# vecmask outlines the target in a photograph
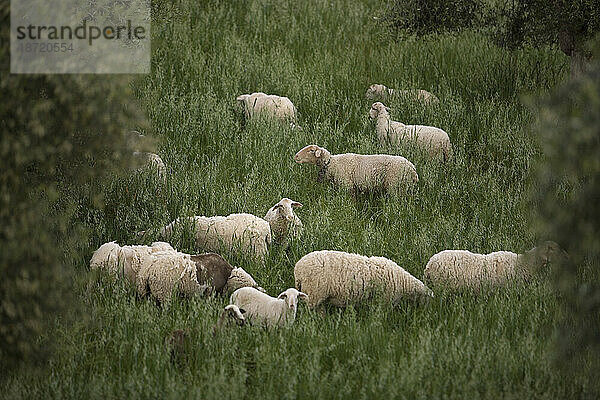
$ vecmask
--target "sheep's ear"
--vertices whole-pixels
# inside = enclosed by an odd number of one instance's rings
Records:
[[[323,152],[319,149],[316,149],[315,152],[315,157],[319,158],[320,156],[321,158],[322,153]]]
[[[303,206],[301,203],[297,202],[292,202],[291,205],[293,208],[299,208]]]
[[[287,298],[287,294],[286,292],[282,292],[277,298],[278,299],[283,299]]]
[[[304,300],[304,301],[308,301],[308,295],[303,292],[299,292],[298,294],[298,298]]]

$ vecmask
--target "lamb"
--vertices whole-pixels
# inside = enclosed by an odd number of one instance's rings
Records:
[[[250,256],[263,262],[271,241],[271,232],[269,223],[263,219],[250,214],[242,213],[239,214],[231,214],[227,217],[219,216],[208,217],[200,216],[181,218],[176,219],[160,231],[160,237],[170,237],[175,227],[187,223],[193,223],[195,228],[196,247],[201,251],[218,252],[222,249],[229,251],[239,252],[246,256]]]
[[[316,165],[321,168],[318,174],[318,181],[327,180],[351,190],[367,191],[382,190],[386,191],[414,185],[418,182],[418,176],[414,165],[403,156],[381,155],[362,155],[351,153],[332,155],[327,149],[314,145],[308,145],[299,151],[293,159],[298,163],[306,163]]]
[[[283,247],[283,248],[287,247],[289,239],[295,239],[299,237],[303,230],[302,222],[294,212],[293,209],[302,207],[302,204],[294,201],[288,198],[283,198],[268,211],[264,218],[270,224],[272,239],[274,243]]]
[[[381,144],[392,143],[397,145],[403,142],[413,141],[418,146],[429,152],[432,156],[445,161],[451,158],[452,154],[451,142],[447,133],[439,128],[421,125],[406,125],[400,122],[390,120],[389,108],[380,102],[372,103],[369,113],[370,118],[376,121],[376,133]]]
[[[292,122],[296,121],[297,110],[289,98],[275,95],[268,95],[261,92],[239,95],[236,100],[240,106],[244,111],[246,118],[252,118],[259,115],[263,115],[268,117]]]
[[[312,309],[325,303],[329,303],[335,306],[342,307],[352,304],[362,303],[379,293],[387,300],[396,303],[405,298],[416,300],[428,300],[433,297],[432,291],[416,278],[392,261],[383,257],[370,257],[338,251],[323,250],[310,253],[302,257],[296,264],[294,270],[295,284],[296,288],[306,293],[309,298],[308,304]]]
[[[418,89],[404,90],[400,90],[390,89],[383,85],[379,84],[373,84],[366,90],[366,98],[370,100],[386,100],[394,96],[402,97],[420,102],[426,105],[438,104],[439,100],[435,95],[425,90]]]
[[[546,268],[549,263],[553,263],[566,257],[566,253],[554,242],[547,242],[523,254],[518,254],[508,251],[499,251],[488,254],[479,254],[463,250],[445,250],[436,254],[429,259],[424,272],[424,280],[436,287],[444,287],[455,290],[467,290],[478,292],[485,288],[490,288],[507,286],[510,282],[527,281]]]
[[[239,326],[243,326],[247,320],[244,315],[246,311],[233,304],[230,304],[225,307],[220,316],[216,324],[213,328],[213,335],[220,331],[226,323],[234,323]]]
[[[105,269],[109,272],[117,276],[125,276],[131,283],[135,283],[140,268],[145,264],[149,263],[153,255],[158,252],[164,252],[175,251],[169,243],[163,242],[155,242],[150,246],[135,245],[129,246],[119,246],[115,241],[106,243],[101,246],[94,252],[90,261],[90,269]]]
[[[205,295],[208,291],[209,285],[201,285],[198,281],[196,263],[192,261],[191,256],[187,254],[173,251],[166,251],[154,253],[150,262],[142,266],[138,274],[136,282],[137,293],[142,297],[144,297],[149,294],[161,304],[166,304],[170,302],[172,294],[175,293],[183,297],[192,297],[198,295]]]
[[[267,327],[288,325],[294,322],[296,315],[298,299],[308,300],[308,295],[293,288],[290,288],[283,292],[276,298],[270,296],[253,288],[246,287],[237,290],[230,296],[230,303],[235,305],[241,310],[245,310],[244,316],[249,323],[262,325]]]
[[[205,253],[207,254],[192,255],[191,259],[196,265],[196,273],[199,284],[209,286],[211,292],[218,294],[230,294],[238,288],[248,286],[257,288],[261,290],[254,279],[245,271],[241,268],[233,267],[221,256],[215,253]]]

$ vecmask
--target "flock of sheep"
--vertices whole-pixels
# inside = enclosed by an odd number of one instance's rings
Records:
[[[240,255],[263,263],[271,245],[287,248],[290,242],[301,237],[304,227],[295,212],[302,204],[288,198],[284,198],[268,210],[264,218],[245,213],[226,216],[198,216],[178,218],[159,231],[160,240],[168,240],[176,230],[191,227],[195,237],[195,245],[198,251],[210,253],[191,255],[179,252],[166,242],[155,242],[150,246],[120,246],[114,242],[106,243],[94,252],[90,262],[90,268],[104,270],[130,281],[140,296],[150,296],[161,304],[168,303],[174,295],[183,297],[204,296],[213,294],[229,296],[229,303],[219,317],[217,328],[229,321],[267,326],[283,326],[294,322],[299,299],[313,309],[326,304],[342,307],[367,301],[378,294],[394,304],[403,299],[422,301],[433,297],[432,289],[391,260],[383,257],[370,257],[338,251],[325,250],[310,252],[297,261],[294,268],[295,288],[289,288],[275,297],[269,296],[245,270],[231,265],[219,253]],[[500,287],[515,281],[529,279],[554,259],[565,255],[555,242],[546,243],[523,254],[501,251],[485,255],[459,250],[446,250],[432,256],[424,269],[424,281],[433,288],[465,289],[477,292],[487,287]],[[354,191],[392,191],[405,190],[419,181],[415,166],[404,157],[389,155],[332,154],[323,147],[308,144],[293,157],[296,162],[319,166],[318,181],[327,181]],[[452,158],[452,148],[448,134],[437,127],[405,124],[390,120],[390,109],[378,101],[372,104],[369,115],[375,122],[375,131],[380,142],[398,145],[410,143],[425,151],[433,159],[446,162]],[[239,96],[237,100],[247,118],[265,117],[296,125],[297,110],[287,97],[254,93]],[[370,100],[385,100],[392,96],[403,96],[427,105],[439,102],[436,96],[424,90],[397,91],[381,85],[371,85],[365,94]],[[148,160],[164,174],[164,165],[158,156],[149,153]]]

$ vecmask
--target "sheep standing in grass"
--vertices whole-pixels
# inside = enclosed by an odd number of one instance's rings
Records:
[[[218,252],[223,249],[227,251],[238,251],[245,255],[264,261],[268,248],[271,242],[271,232],[269,223],[263,219],[250,214],[231,214],[227,217],[221,216],[206,217],[201,216],[178,218],[161,230],[160,236],[164,238],[170,237],[176,227],[189,223],[193,224],[195,231],[196,246],[200,251]]]
[[[199,284],[197,277],[197,268],[190,255],[173,251],[167,251],[154,253],[150,262],[142,266],[138,274],[136,284],[138,294],[143,297],[149,294],[160,303],[164,304],[169,302],[173,293],[183,297],[192,297],[198,295],[203,295],[207,293],[209,286]]]
[[[250,119],[256,116],[260,115],[291,122],[295,122],[297,113],[295,107],[289,98],[275,95],[268,95],[261,92],[239,95],[236,100],[240,106],[244,111],[246,118]]]
[[[132,283],[136,282],[137,275],[142,266],[150,262],[153,255],[158,252],[162,252],[175,251],[169,243],[163,242],[155,242],[150,246],[137,245],[127,246],[120,246],[114,241],[102,245],[94,252],[90,261],[90,269],[105,269],[109,272],[117,276],[124,276]]]
[[[404,157],[388,155],[362,155],[351,153],[332,155],[327,149],[314,145],[308,145],[299,151],[294,158],[295,162],[317,165],[320,169],[318,176],[318,181],[327,180],[346,188],[361,191],[371,191],[381,189],[388,191],[404,186],[412,186],[418,182],[418,176],[414,165]]]
[[[296,315],[298,299],[308,300],[308,296],[304,293],[300,292],[294,288],[290,288],[283,292],[276,298],[270,296],[253,288],[246,287],[237,290],[230,296],[230,303],[245,311],[244,317],[249,323],[267,326],[284,326],[294,322]]]
[[[460,290],[464,289],[479,291],[485,287],[491,287],[506,286],[509,282],[517,280],[528,280],[552,262],[556,261],[566,255],[555,242],[545,242],[544,244],[523,254],[518,254],[507,251],[499,251],[488,254],[479,254],[463,250],[446,250],[432,256],[425,267],[424,280],[436,287],[443,287]]]
[[[426,105],[430,105],[439,103],[439,99],[431,93],[425,90],[420,89],[400,90],[390,89],[383,85],[379,84],[373,84],[367,89],[366,98],[370,100],[380,100],[384,101],[394,96],[401,97],[420,102]]]
[[[283,248],[287,247],[289,239],[296,239],[301,235],[303,228],[302,222],[301,221],[294,212],[293,209],[302,207],[302,204],[294,201],[288,198],[283,198],[269,210],[264,218],[270,224],[272,239],[274,243],[283,247]]]
[[[309,295],[308,305],[313,308],[325,303],[329,303],[335,306],[341,307],[366,301],[378,293],[390,301],[395,303],[404,298],[419,300],[433,298],[432,292],[419,280],[392,261],[383,257],[370,257],[338,251],[323,250],[310,253],[301,258],[294,267],[295,287]]]
[[[419,147],[424,149],[434,157],[445,161],[451,158],[452,154],[452,149],[450,139],[447,133],[439,128],[421,125],[408,125],[390,120],[389,108],[380,102],[375,102],[372,106],[369,113],[370,118],[376,121],[376,133],[381,144],[391,143],[396,145],[405,142],[413,142]]]

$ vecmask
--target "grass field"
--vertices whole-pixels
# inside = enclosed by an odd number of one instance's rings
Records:
[[[496,48],[486,37],[473,33],[393,40],[375,18],[383,13],[385,3],[376,0],[236,1],[154,1],[152,74],[135,81],[135,92],[148,114],[160,154],[171,172],[165,184],[145,174],[116,180],[103,188],[105,209],[82,205],[81,215],[96,237],[86,258],[75,260],[79,278],[85,282],[90,251],[109,240],[133,244],[137,230],[158,228],[179,216],[248,212],[261,216],[283,196],[304,203],[297,213],[306,227],[303,240],[294,242],[288,252],[272,250],[264,266],[234,257],[228,261],[249,271],[272,296],[293,285],[293,266],[300,257],[313,250],[333,249],[388,257],[420,279],[428,257],[444,249],[459,248],[479,252],[528,250],[540,240],[531,234],[527,200],[529,173],[540,153],[531,125],[535,114],[522,102],[523,96],[535,97],[545,94],[567,75],[568,60],[554,48],[511,50]],[[301,306],[293,328],[265,330],[253,326],[212,336],[211,329],[227,299],[179,300],[163,310],[150,301],[137,299],[131,287],[104,279],[95,288],[79,283],[86,319],[75,323],[57,320],[53,328],[57,351],[45,373],[15,376],[2,391],[9,398],[341,398],[462,399],[493,398],[536,399],[581,398],[589,395],[590,384],[582,373],[566,381],[553,364],[553,328],[561,316],[556,297],[547,281],[476,297],[439,292],[428,306],[406,303],[395,307],[382,303],[318,313]],[[413,196],[353,196],[316,181],[316,168],[295,164],[292,157],[302,146],[315,143],[335,152],[402,154],[414,162],[421,179]],[[394,88],[425,88],[440,97],[440,104],[430,108],[399,100],[390,102],[393,120],[437,126],[449,132],[454,148],[455,160],[443,167],[410,150],[379,146],[368,116],[369,102],[363,96],[370,83],[382,83]],[[256,91],[289,96],[299,110],[301,131],[261,120],[244,125],[235,108],[235,96]],[[192,352],[183,367],[171,365],[163,338],[177,327],[190,330]],[[179,236],[171,243],[181,251],[194,252],[191,239]]]

